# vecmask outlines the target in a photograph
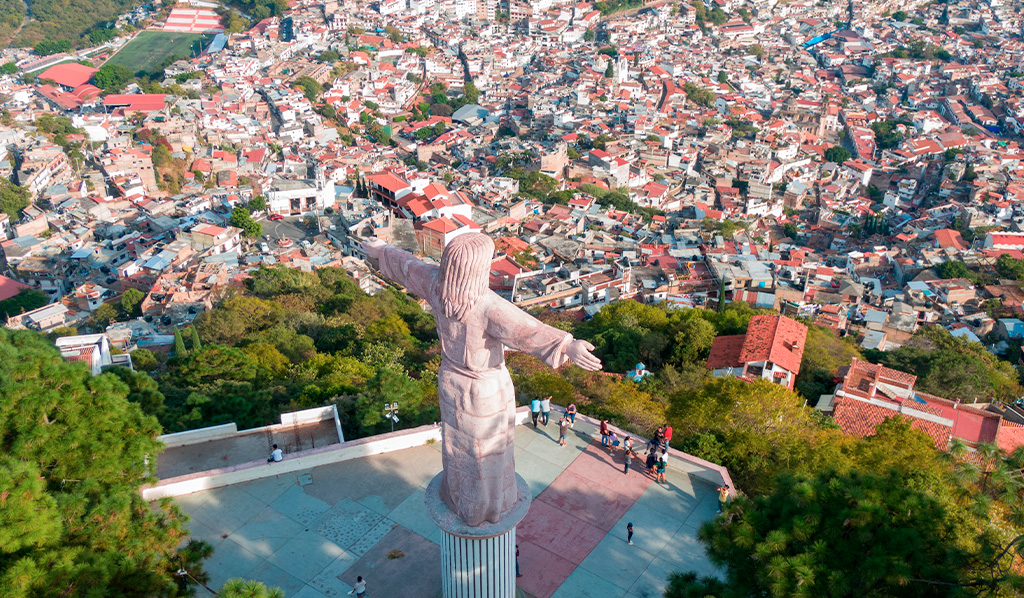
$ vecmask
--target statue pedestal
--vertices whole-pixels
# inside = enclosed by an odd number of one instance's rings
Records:
[[[439,496],[443,471],[433,478],[426,491],[426,504],[433,520],[441,529],[442,578],[443,596],[447,598],[514,598],[516,593],[515,549],[516,543],[516,527],[528,511],[532,497],[526,482],[517,473],[516,478],[518,496],[516,506],[498,523],[475,527],[468,526],[450,510]]]

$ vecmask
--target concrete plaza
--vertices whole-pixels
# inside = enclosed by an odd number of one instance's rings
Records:
[[[215,554],[206,564],[213,590],[232,577],[252,578],[283,589],[289,598],[333,598],[347,595],[358,574],[368,580],[368,597],[434,598],[440,595],[439,531],[427,513],[423,495],[429,480],[441,470],[440,444],[429,444],[408,449],[321,466],[295,474],[285,474],[183,496],[175,499],[191,517],[191,535],[214,544]],[[696,537],[697,528],[716,513],[717,498],[712,485],[669,465],[666,484],[655,484],[643,469],[642,456],[632,462],[639,468],[624,475],[621,450],[613,456],[601,447],[595,426],[579,420],[564,447],[558,447],[555,421],[546,426],[521,425],[516,428],[516,467],[533,492],[535,502],[516,533],[521,552],[519,588],[533,598],[651,598],[662,595],[669,572],[693,570],[703,575],[717,574]],[[626,543],[626,522],[634,523],[634,546]]]

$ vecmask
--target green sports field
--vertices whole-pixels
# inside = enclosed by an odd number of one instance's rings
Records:
[[[143,31],[110,59],[108,63],[123,65],[135,72],[142,71],[151,72],[158,69],[167,57],[175,55],[185,58],[198,55],[209,43],[212,39],[213,35],[183,33],[177,32]]]

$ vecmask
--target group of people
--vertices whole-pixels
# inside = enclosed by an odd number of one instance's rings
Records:
[[[672,428],[667,424],[658,428],[653,437],[647,442],[645,464],[648,474],[655,478],[657,482],[666,483],[665,473],[668,457],[668,445],[672,435]],[[610,454],[614,455],[617,448],[621,445],[623,449],[624,473],[628,474],[633,458],[637,457],[637,453],[633,450],[634,442],[630,436],[625,436],[621,443],[616,432],[611,430],[607,419],[603,419],[600,424],[601,444],[609,450]]]
[[[539,399],[536,398],[531,401],[531,416],[533,425],[538,428],[538,421],[542,425],[547,425],[549,422],[552,395]],[[576,404],[569,404],[566,408],[562,419],[567,419],[570,429],[574,423],[577,413]],[[561,418],[559,422],[561,425]]]

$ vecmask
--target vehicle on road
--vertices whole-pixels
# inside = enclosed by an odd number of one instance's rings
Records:
[[[270,249],[267,243],[263,242],[264,243],[260,243],[260,250],[265,254],[270,254]]]
[[[269,216],[268,215],[268,220],[273,221],[283,220],[285,216],[278,214],[273,214]]]

